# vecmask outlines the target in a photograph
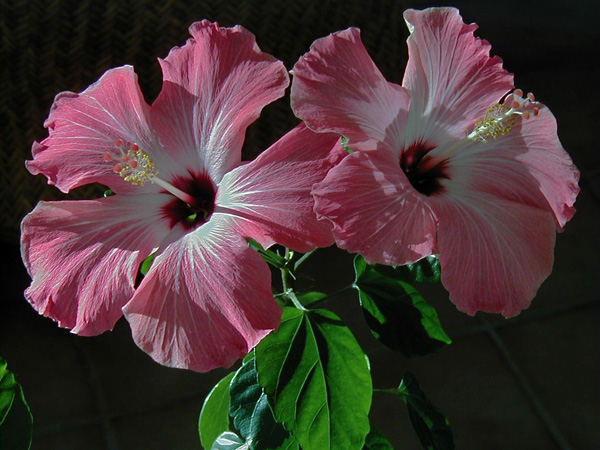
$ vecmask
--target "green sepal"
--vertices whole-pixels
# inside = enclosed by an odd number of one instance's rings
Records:
[[[279,269],[282,269],[286,267],[287,262],[285,258],[270,250],[265,250],[260,243],[255,240],[251,238],[245,238],[251,248],[259,252],[265,261],[269,264]]]
[[[416,380],[412,374],[406,372],[398,388],[398,392],[407,405],[409,416],[414,429],[418,436],[424,449],[429,450],[455,450],[453,436],[448,419],[427,398],[420,388]]]
[[[353,153],[353,150],[349,147],[347,146],[348,140],[345,136],[342,136],[341,139],[341,146],[345,151],[349,153]]]
[[[140,266],[140,273],[145,276],[148,272],[149,271],[156,256],[156,253],[153,253],[143,260]]]
[[[278,331],[267,336],[257,347],[255,351],[259,382],[263,386],[273,408],[276,420],[284,424],[303,450],[361,450],[370,428],[368,417],[372,396],[372,384],[369,368],[364,353],[350,331],[335,314],[325,310],[304,311],[290,307],[284,307],[282,321]]]
[[[360,303],[367,323],[375,337],[388,347],[407,356],[421,356],[437,350],[452,342],[443,329],[436,312],[415,289],[412,285],[398,278],[391,276],[394,272],[384,266],[368,265],[362,256],[358,255],[354,258],[355,280],[353,287],[358,290]]]
[[[236,372],[232,372],[219,381],[212,389],[205,400],[200,414],[198,427],[201,444],[204,449],[211,449],[214,442],[224,432],[229,431],[230,425],[229,409],[230,401],[230,396],[229,389],[230,383]]]
[[[13,373],[7,369],[7,362],[0,356],[0,449],[21,450],[27,450],[31,447],[32,437],[33,418],[31,412],[27,403],[21,386],[16,380]]]

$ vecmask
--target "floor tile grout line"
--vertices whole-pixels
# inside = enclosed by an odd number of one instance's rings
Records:
[[[464,338],[486,333],[490,326],[495,330],[520,324],[531,322],[556,316],[574,311],[578,309],[595,306],[600,306],[600,298],[594,298],[585,300],[565,306],[557,307],[541,311],[530,315],[526,317],[522,316],[518,316],[504,322],[490,323],[489,320],[487,325],[482,325],[473,327],[463,330],[448,331],[448,334],[451,339],[457,339]],[[485,316],[478,316],[482,318]]]
[[[75,344],[82,355],[84,360],[87,378],[94,396],[97,408],[99,413],[98,416],[107,448],[107,450],[118,450],[118,444],[110,423],[110,418],[106,402],[101,385],[98,378],[91,356],[87,348],[81,340],[76,339]]]
[[[176,406],[184,402],[194,400],[198,401],[198,416],[200,413],[201,407],[206,397],[211,392],[208,390],[203,390],[174,397],[163,401],[157,402],[135,409],[113,413],[108,413],[108,421],[122,419],[128,417],[154,413],[167,408]],[[78,420],[65,422],[59,424],[46,426],[42,428],[39,428],[34,431],[36,437],[40,437],[58,434],[71,430],[82,428],[87,426],[102,425],[102,417],[98,413],[96,416]]]
[[[519,383],[522,389],[538,415],[542,420],[547,430],[551,435],[560,450],[572,450],[572,446],[569,444],[556,423],[540,399],[515,360],[507,347],[498,334],[495,328],[485,317],[480,317],[486,328],[486,332],[492,341],[512,373]]]
[[[73,420],[68,421],[46,426],[34,428],[33,432],[34,434],[34,443],[39,438],[64,433],[69,431],[91,426],[101,425],[101,418],[97,415],[95,416],[81,419],[73,421]]]

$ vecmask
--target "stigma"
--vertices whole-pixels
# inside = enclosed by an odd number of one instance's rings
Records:
[[[159,174],[155,164],[147,153],[136,144],[125,145],[121,140],[115,140],[115,147],[118,153],[117,154],[105,153],[103,158],[107,162],[114,162],[113,171],[126,181],[134,185],[143,185],[149,181],[153,182],[154,178]]]
[[[526,120],[539,114],[539,110],[533,94],[529,93],[523,99],[523,90],[517,89],[507,96],[502,103],[498,103],[490,107],[486,112],[484,116],[475,122],[474,129],[467,136],[468,139],[476,141],[488,142],[488,139],[496,139],[509,133],[515,125],[519,116]]]

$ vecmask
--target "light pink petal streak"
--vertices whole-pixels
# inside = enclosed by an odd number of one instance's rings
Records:
[[[82,185],[97,182],[110,187],[116,192],[126,192],[136,188],[124,181],[113,171],[114,163],[106,162],[103,157],[106,152],[115,152],[115,140],[121,140],[127,143],[135,143],[147,149],[155,146],[149,123],[149,107],[145,102],[137,82],[137,77],[130,65],[107,71],[98,81],[79,94],[64,92],[56,96],[48,118],[44,125],[49,130],[49,136],[40,143],[35,142],[32,149],[34,159],[25,163],[32,174],[44,174],[49,182],[65,192]]]
[[[302,56],[294,67],[291,94],[291,104],[295,114],[307,123],[310,128],[316,131],[332,131],[343,135],[349,139],[349,144],[353,149],[372,150],[382,145],[393,151],[405,144],[403,134],[410,101],[408,94],[403,88],[386,80],[372,60],[360,39],[360,31],[354,27],[317,40],[312,45],[309,52]]]
[[[332,221],[335,226],[333,232],[338,246],[354,253],[361,253],[368,263],[379,263],[391,265],[401,265],[414,262],[432,253],[435,245],[436,233],[436,217],[426,204],[425,198],[414,190],[404,175],[396,158],[388,152],[356,152],[348,156],[328,174],[324,181],[316,185],[313,191],[318,216]]]
[[[422,11],[408,10],[403,13],[411,34],[408,39],[409,58],[402,85],[411,92],[411,109],[407,130],[407,146],[420,141],[427,142],[432,145],[439,145],[452,138],[464,138],[467,128],[491,106],[496,103],[513,88],[513,76],[502,68],[502,61],[498,56],[489,57],[491,47],[487,41],[474,37],[473,32],[478,28],[476,24],[466,25],[456,8],[430,8]]]
[[[519,118],[511,132],[487,142],[473,141],[463,146],[450,158],[449,169],[451,179],[471,190],[491,194],[499,198],[526,204],[553,212],[559,231],[575,213],[574,203],[579,190],[578,183],[579,173],[558,139],[555,119],[547,108],[538,103],[539,114],[528,119]]]
[[[42,202],[22,221],[21,250],[24,261],[33,282],[24,295],[38,312],[58,322],[59,326],[69,328],[75,333],[82,335],[95,335],[111,329],[122,314],[121,307],[133,296],[135,279],[141,262],[158,246],[169,231],[166,221],[160,217],[160,208],[169,198],[159,195],[119,196],[86,201]]]
[[[472,315],[479,311],[503,314],[507,318],[518,314],[529,305],[540,285],[551,271],[553,260],[553,251],[556,233],[554,219],[550,212],[531,206],[499,199],[487,194],[470,190],[446,180],[444,184],[447,190],[443,195],[430,197],[429,201],[439,220],[438,243],[442,268],[442,282],[450,294],[451,301],[462,311]]]
[[[271,293],[271,276],[267,265],[257,252],[253,251],[241,237],[233,232],[225,219],[214,216],[209,222],[169,246],[156,259],[133,298],[122,310],[130,324],[135,342],[155,360],[163,365],[205,372],[217,367],[229,367],[238,359],[242,357],[279,324],[281,312]]]
[[[205,20],[193,24],[190,28],[191,39],[182,47],[175,47],[164,60],[160,60],[164,79],[162,91],[152,106],[152,119],[162,142],[172,157],[192,172],[201,173],[205,171],[218,184],[224,174],[240,163],[242,146],[246,129],[259,115],[263,107],[282,96],[289,83],[289,77],[283,64],[271,56],[260,51],[255,41],[255,36],[242,27],[222,28]]]
[[[250,163],[237,168],[225,175],[218,191],[216,213],[221,212],[235,216],[235,226],[241,235],[255,239],[265,248],[277,243],[301,252],[307,252],[318,247],[330,246],[334,242],[330,223],[326,221],[318,221],[314,211],[314,202],[311,191],[314,184],[323,180],[329,170],[347,154],[340,146],[338,135],[331,133],[315,133],[308,129],[304,124],[300,124]]]

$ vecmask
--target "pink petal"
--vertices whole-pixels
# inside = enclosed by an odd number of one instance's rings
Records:
[[[309,52],[302,56],[293,69],[293,78],[291,94],[291,104],[295,114],[307,123],[310,128],[316,131],[332,131],[343,135],[348,138],[353,149],[372,150],[384,144],[388,149],[396,150],[404,144],[403,133],[410,100],[407,91],[395,84],[387,82],[370,57],[360,39],[360,31],[354,27],[317,40],[312,45]]]
[[[24,261],[33,282],[24,295],[39,313],[52,318],[62,327],[71,328],[73,332],[82,335],[95,335],[111,329],[122,314],[121,307],[133,296],[135,280],[141,261],[156,249],[169,231],[168,224],[160,215],[160,208],[170,196],[157,195],[117,196],[87,201],[42,202],[22,221],[21,250]]]
[[[401,169],[397,158],[387,151],[357,152],[351,154],[329,172],[324,181],[316,185],[313,191],[316,204],[315,210],[320,217],[330,219],[335,226],[333,232],[338,246],[354,253],[361,253],[369,263],[380,263],[392,265],[400,265],[414,262],[433,252],[436,237],[436,218],[428,206],[425,197],[415,191],[409,183]]]
[[[256,44],[254,35],[242,27],[224,28],[205,20],[191,25],[190,32],[193,37],[184,46],[173,48],[165,60],[160,60],[164,79],[163,89],[152,107],[152,119],[163,144],[175,160],[192,172],[200,173],[206,171],[215,182],[219,183],[224,174],[240,163],[242,146],[246,129],[259,115],[264,106],[282,96],[289,83],[289,77],[283,64],[268,54],[262,53]]]
[[[474,37],[473,32],[478,28],[476,24],[466,25],[456,8],[430,8],[422,11],[408,10],[403,13],[411,34],[408,39],[409,59],[402,85],[411,92],[411,112],[407,129],[407,145],[421,141],[436,146],[448,141],[450,137],[459,138],[464,137],[466,129],[493,104],[497,102],[513,88],[513,76],[502,68],[502,60],[497,56],[489,57],[490,47],[488,42]]]
[[[35,142],[32,149],[34,160],[25,162],[28,169],[33,175],[41,173],[47,176],[49,184],[56,185],[61,191],[66,192],[76,187],[95,182],[108,186],[116,192],[122,192],[139,189],[124,181],[113,171],[114,163],[104,161],[104,153],[116,151],[115,140],[136,144],[147,149],[155,147],[154,139],[149,127],[149,107],[145,102],[137,82],[137,77],[131,66],[125,66],[107,71],[100,79],[80,94],[65,92],[57,95],[51,109],[50,114],[44,125],[49,131],[49,136],[40,143]]]
[[[450,299],[460,310],[472,315],[479,311],[501,313],[506,317],[511,317],[528,307],[538,288],[551,271],[553,260],[553,251],[556,233],[552,214],[547,211],[531,206],[501,199],[484,193],[475,192],[446,179],[444,185],[447,190],[443,195],[429,197],[429,203],[439,219],[438,243],[442,268],[442,283],[450,293]]]
[[[157,258],[132,299],[122,310],[130,324],[135,342],[156,361],[168,366],[205,372],[217,367],[228,367],[254,347],[261,339],[278,326],[281,312],[272,295],[270,272],[267,265],[257,253],[250,249],[244,240],[233,232],[224,217],[213,217],[209,222],[166,248]]]
[[[463,146],[450,157],[449,164],[450,177],[454,181],[470,189],[491,194],[499,198],[525,204],[553,212],[559,230],[571,219],[575,212],[574,203],[579,190],[578,184],[579,173],[558,139],[556,121],[550,111],[541,104],[535,103],[540,113],[528,119],[519,118],[509,133],[487,142],[473,141]]]
[[[329,170],[347,154],[340,146],[338,135],[330,133],[313,133],[304,124],[300,124],[265,151],[255,160],[226,174],[219,188],[216,212],[222,212],[236,216],[235,226],[241,235],[255,239],[265,248],[277,243],[301,252],[307,252],[317,247],[329,246],[334,242],[330,223],[318,220],[314,212],[314,201],[311,195],[311,190],[314,184],[323,180]]]

